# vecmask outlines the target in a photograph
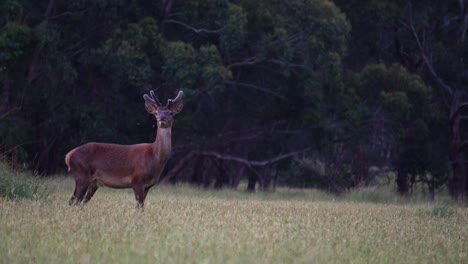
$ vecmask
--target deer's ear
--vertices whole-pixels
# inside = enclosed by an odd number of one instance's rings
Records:
[[[183,102],[180,100],[178,101],[173,104],[171,104],[169,109],[173,114],[177,114],[178,113],[182,110],[183,106]]]
[[[155,104],[148,101],[145,101],[145,107],[148,113],[152,114],[156,114],[156,106]]]

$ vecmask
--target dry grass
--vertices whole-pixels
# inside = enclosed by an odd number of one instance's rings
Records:
[[[84,207],[68,208],[67,203],[73,185],[68,180],[63,182],[53,181],[57,189],[48,200],[23,200],[9,201],[0,198],[0,263],[330,263],[468,263],[468,209],[460,207],[436,207],[432,204],[381,204],[334,201],[332,197],[316,191],[283,191],[273,194],[248,194],[230,191],[209,192],[183,187],[154,189],[149,193],[144,213],[137,212],[132,192],[128,190],[99,189],[92,201]]]

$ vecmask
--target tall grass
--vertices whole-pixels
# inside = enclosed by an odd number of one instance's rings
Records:
[[[31,175],[25,172],[19,172],[11,170],[5,163],[0,163],[0,197],[3,197],[9,200],[14,199],[22,198],[26,198],[37,199],[47,197],[50,193],[45,182],[32,177]]]
[[[434,201],[432,201],[429,193],[425,184],[416,184],[413,186],[411,194],[404,196],[397,194],[396,177],[393,173],[389,176],[377,178],[377,184],[371,187],[365,187],[350,189],[342,195],[343,200],[359,202],[399,204],[418,203],[425,203],[430,202],[434,204],[440,204],[444,205],[453,203],[453,202],[446,187],[442,187],[438,189]]]
[[[56,188],[49,200],[36,200],[22,199],[14,201],[0,200],[0,263],[264,263],[468,263],[468,227],[468,209],[454,206],[449,209],[438,209],[429,203],[409,203],[405,204],[348,202],[344,197],[338,198],[313,190],[279,189],[277,193],[258,193],[250,194],[228,190],[216,191],[204,191],[184,186],[169,187],[163,186],[151,190],[147,198],[144,212],[138,212],[132,191],[100,188],[90,203],[83,207],[68,207],[67,201],[73,189],[73,182],[69,179],[51,182]]]

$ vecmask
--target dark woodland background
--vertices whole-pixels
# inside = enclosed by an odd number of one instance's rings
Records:
[[[301,187],[315,187],[338,193],[356,187],[374,185],[379,171],[394,171],[399,193],[409,195],[416,184],[423,184],[433,198],[439,187],[446,186],[455,200],[468,199],[468,133],[468,70],[465,60],[468,56],[468,0],[427,0],[423,1],[397,0],[238,0],[158,0],[0,0],[0,151],[2,158],[17,166],[26,167],[42,176],[65,172],[64,156],[70,149],[89,141],[129,144],[153,141],[155,136],[154,118],[146,113],[142,95],[153,88],[161,101],[173,97],[181,88],[184,92],[184,109],[175,119],[173,130],[173,155],[162,177],[163,181],[176,182],[184,181],[207,187],[237,187],[241,179],[247,179],[249,189],[274,190],[277,184]]]

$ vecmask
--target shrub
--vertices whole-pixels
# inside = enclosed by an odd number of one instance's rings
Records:
[[[0,197],[3,197],[9,200],[20,198],[38,199],[42,198],[46,198],[50,193],[48,189],[45,184],[25,173],[15,172],[10,169],[6,164],[0,163]]]
[[[455,208],[448,206],[438,206],[440,207],[435,207],[427,211],[427,214],[431,216],[438,217],[450,217],[455,215],[456,213],[456,208]]]
[[[387,190],[383,188],[361,188],[348,191],[345,196],[347,200],[359,202],[383,203],[392,203],[397,202],[403,198],[397,196],[397,194],[391,191]]]

